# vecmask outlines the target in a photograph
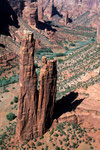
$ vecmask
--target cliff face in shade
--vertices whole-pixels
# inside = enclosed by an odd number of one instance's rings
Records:
[[[26,139],[30,140],[31,139],[34,137],[37,137],[45,133],[50,126],[53,121],[53,113],[55,100],[56,94],[56,83],[57,77],[56,62],[55,60],[51,61],[46,61],[46,58],[43,58],[43,65],[40,74],[40,86],[39,95],[38,97],[37,84],[37,77],[34,65],[34,56],[35,42],[33,38],[33,34],[28,34],[23,40],[20,52],[20,70],[19,89],[20,87],[19,95],[18,112],[16,132],[16,139],[20,141],[22,141]]]
[[[43,65],[41,69],[40,76],[40,87],[39,94],[38,111],[38,116],[37,114],[38,122],[38,128],[40,135],[44,133],[50,126],[52,124],[53,118],[52,119],[53,115],[54,106],[56,95],[56,86],[57,76],[56,61],[54,60],[48,61],[47,62],[45,57],[44,56],[42,60],[43,64]]]
[[[33,38],[33,34],[28,34],[28,36],[23,40],[20,53],[20,72],[19,89],[20,87],[19,96],[18,113],[18,118],[16,130],[16,135],[18,140],[31,139],[33,138],[33,132],[35,137],[36,136],[37,136],[37,100],[38,100],[37,95],[37,78],[35,69],[34,64],[34,56],[35,42]]]

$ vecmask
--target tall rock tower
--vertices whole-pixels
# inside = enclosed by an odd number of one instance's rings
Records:
[[[54,0],[50,0],[50,6],[49,11],[50,9],[49,15],[50,20],[51,19],[53,11]]]
[[[42,60],[43,65],[41,69],[40,76],[40,86],[39,95],[38,112],[38,116],[37,114],[38,120],[38,129],[40,133],[40,135],[44,133],[45,131],[46,133],[46,129],[48,129],[52,123],[53,117],[52,119],[53,115],[54,106],[56,95],[56,89],[57,73],[56,64],[56,60],[52,60],[48,61],[50,60],[47,61],[45,57],[43,57]]]
[[[20,69],[19,86],[19,90],[20,88],[19,95],[18,112],[17,120],[18,118],[16,130],[16,135],[18,139],[19,140],[28,139],[32,139],[34,133],[34,136],[37,136],[37,100],[38,100],[37,93],[37,78],[34,63],[34,55],[35,45],[35,41],[33,37],[33,34],[29,34],[25,36],[22,42],[22,44],[20,52]]]
[[[43,21],[43,0],[38,0],[38,21]]]
[[[56,62],[55,60],[49,61],[48,62],[44,56],[42,60],[43,64],[43,65],[41,69],[40,76],[40,86],[39,93],[38,95],[37,86],[37,77],[35,68],[34,63],[34,59],[35,41],[32,33],[29,33],[24,36],[21,47],[20,54],[20,70],[19,89],[19,94],[18,113],[17,117],[16,136],[16,140],[20,141],[27,140],[25,139],[29,140],[33,138],[33,137],[37,137],[41,135],[46,132],[48,128],[49,128],[53,121],[53,114],[54,106],[56,95],[56,87],[57,75]]]

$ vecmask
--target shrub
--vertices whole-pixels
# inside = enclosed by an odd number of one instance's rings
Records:
[[[54,128],[52,128],[51,132],[50,130],[50,134],[51,136],[54,132]]]
[[[31,148],[29,144],[26,145],[28,146],[26,147]]]
[[[60,63],[61,63],[65,62],[61,59],[58,59],[59,64]]]
[[[15,119],[16,117],[16,115],[11,112],[10,113],[6,115],[7,120],[11,121]]]
[[[38,64],[34,63],[35,68],[38,68]]]
[[[55,57],[59,57],[64,56],[67,54],[61,53],[57,53],[56,52]]]
[[[60,139],[59,141],[60,145],[62,145],[62,141]]]
[[[33,140],[35,143],[37,141],[34,137]]]
[[[18,103],[18,97],[14,97],[14,102],[17,103]]]
[[[3,141],[1,139],[0,141],[0,145],[2,145]]]
[[[5,92],[9,92],[9,90],[5,88],[7,87],[4,86],[3,90],[4,94]]]
[[[69,48],[67,47],[64,48],[67,50],[69,50]]]
[[[43,139],[45,137],[42,135],[41,134],[40,139]]]
[[[36,145],[39,146],[43,145],[42,144],[42,143],[38,141]]]
[[[3,140],[3,138],[4,140],[7,135],[5,131],[1,136],[2,141]]]
[[[75,43],[70,43],[69,46],[76,46]]]
[[[56,145],[56,150],[60,150],[61,149],[57,146]]]
[[[31,145],[33,149],[35,146],[35,145],[32,141]]]
[[[93,149],[92,145],[90,148],[91,149]]]
[[[10,102],[11,106],[14,102],[12,101]]]
[[[54,136],[58,137],[59,136],[56,132],[54,135]]]
[[[48,146],[46,144],[45,150],[48,150]]]

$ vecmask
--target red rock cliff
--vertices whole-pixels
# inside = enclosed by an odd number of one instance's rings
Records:
[[[18,112],[16,132],[16,139],[20,141],[23,140],[27,139],[29,140],[33,138],[33,137],[37,137],[41,135],[46,132],[46,131],[50,126],[53,120],[53,113],[54,105],[56,94],[56,83],[57,77],[56,62],[55,60],[51,61],[46,61],[46,58],[43,57],[43,65],[41,69],[40,76],[40,85],[39,96],[38,98],[37,85],[37,77],[34,65],[34,57],[35,41],[33,38],[33,34],[28,34],[23,40],[20,52],[20,75],[19,86],[20,88],[19,95]]]
[[[38,127],[39,133],[40,135],[44,133],[45,131],[46,133],[46,129],[48,129],[52,123],[53,119],[52,116],[53,118],[53,113],[55,100],[56,96],[56,87],[57,75],[56,64],[56,60],[46,61],[46,59],[44,56],[42,60],[43,64],[43,65],[41,69],[40,76],[40,86],[39,95],[38,112],[38,116],[37,114],[38,120]]]
[[[35,137],[36,135],[37,137],[37,132],[36,134],[37,128],[37,99],[38,101],[37,94],[37,78],[35,69],[34,64],[34,57],[35,41],[33,38],[33,34],[27,34],[29,35],[25,37],[22,43],[20,54],[20,76],[19,85],[20,89],[19,94],[18,114],[18,118],[16,130],[16,135],[18,140],[31,139],[33,138],[33,133]]]

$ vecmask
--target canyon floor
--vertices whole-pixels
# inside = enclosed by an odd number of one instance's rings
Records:
[[[55,114],[54,121],[50,129],[42,136],[36,139],[30,141],[26,141],[22,144],[16,143],[15,139],[15,130],[17,117],[12,121],[7,121],[7,115],[11,112],[17,116],[17,107],[16,96],[18,99],[19,89],[19,82],[18,84],[19,76],[19,66],[17,60],[12,60],[11,59],[12,63],[5,65],[0,68],[0,149],[8,150],[15,149],[19,149],[56,150],[71,150],[75,149],[80,150],[89,150],[93,149],[98,150],[100,149],[100,46],[97,42],[96,35],[96,28],[88,25],[92,22],[91,18],[96,17],[96,15],[90,16],[89,11],[87,11],[76,18],[73,23],[69,24],[66,26],[62,25],[62,23],[56,22],[54,18],[50,24],[55,31],[55,33],[51,36],[43,30],[36,30],[29,26],[26,21],[21,18],[19,20],[20,27],[17,31],[15,28],[10,28],[11,32],[15,32],[16,37],[21,40],[22,30],[33,31],[37,40],[35,55],[35,62],[37,67],[36,71],[39,79],[39,75],[42,63],[42,56],[45,56],[49,59],[57,59],[57,77],[58,75],[57,84],[57,90],[56,103],[58,107],[55,110]],[[0,56],[6,55],[6,52],[12,52],[19,56],[20,47],[20,43],[9,37],[2,35],[0,38]],[[88,21],[84,19],[88,15]],[[75,125],[74,123],[76,117],[77,122]]]

